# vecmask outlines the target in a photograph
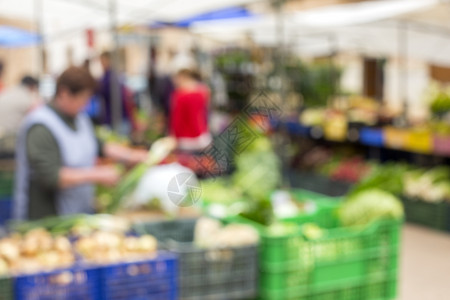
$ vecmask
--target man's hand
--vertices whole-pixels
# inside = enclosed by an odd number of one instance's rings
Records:
[[[140,149],[134,149],[132,150],[131,150],[129,162],[132,164],[136,164],[144,162],[148,159],[149,153],[148,155],[148,151]]]
[[[96,183],[107,186],[113,186],[117,184],[120,180],[121,175],[117,167],[108,165],[109,166],[99,166],[95,167],[92,171],[93,173],[92,175],[95,180]]]

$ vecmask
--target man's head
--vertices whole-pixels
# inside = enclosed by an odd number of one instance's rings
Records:
[[[37,91],[39,87],[39,83],[38,79],[28,75],[25,75],[21,80],[21,85],[25,87],[30,91],[32,92],[36,92]]]
[[[112,57],[111,52],[107,51],[101,53],[100,57],[100,61],[103,69],[105,70],[109,70],[111,67],[111,59]]]
[[[64,113],[71,116],[75,116],[83,110],[87,104],[95,88],[95,81],[94,79],[87,70],[81,67],[70,67],[61,74],[57,80],[56,86],[55,103],[60,110]]]

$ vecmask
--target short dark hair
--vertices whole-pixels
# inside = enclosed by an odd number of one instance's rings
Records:
[[[38,79],[28,75],[25,75],[21,80],[21,84],[29,88],[34,88],[38,86],[39,85],[39,81]]]
[[[179,70],[178,70],[176,74],[177,76],[181,76],[186,77],[197,80],[198,79],[196,71],[190,69],[184,68]]]
[[[100,58],[102,58],[106,59],[111,60],[112,56],[112,53],[109,51],[105,51],[100,54]]]
[[[0,77],[2,74],[4,69],[4,65],[3,61],[0,60]]]
[[[85,68],[72,66],[68,68],[61,74],[57,80],[56,87],[56,96],[60,93],[62,89],[67,89],[70,93],[74,95],[84,91],[94,91],[96,86],[95,80],[89,72]]]

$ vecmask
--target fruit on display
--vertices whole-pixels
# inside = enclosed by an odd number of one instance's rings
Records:
[[[329,177],[333,180],[342,181],[353,183],[359,182],[361,180],[369,174],[372,168],[370,164],[363,160],[363,158],[356,156],[346,159],[342,159],[338,156],[336,156],[327,163],[319,167],[320,172],[325,175]]]
[[[326,114],[324,125],[324,135],[327,140],[336,141],[343,141],[347,139],[348,127],[348,118],[346,114],[342,111],[338,110],[328,110]]]
[[[156,253],[158,244],[156,239],[150,235],[143,235],[138,237],[134,236],[127,236],[122,233],[103,231],[97,231],[88,236],[82,237],[75,242],[75,249],[85,261],[97,264],[113,263],[137,260],[153,257]]]
[[[432,121],[429,123],[429,127],[432,132],[439,135],[446,136],[450,136],[450,123],[447,121]]]
[[[62,236],[53,237],[48,231],[42,228],[36,228],[23,235],[17,234],[13,234],[0,240],[0,275],[12,274],[31,273],[42,271],[48,271],[54,269],[68,267],[72,265],[75,261],[75,256],[72,250],[71,244],[67,238]]]
[[[309,108],[304,110],[300,116],[299,121],[300,119],[300,123],[306,126],[320,126],[324,124],[325,118],[326,110],[322,108]]]

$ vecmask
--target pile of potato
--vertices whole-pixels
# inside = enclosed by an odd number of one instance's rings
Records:
[[[75,257],[72,250],[71,244],[67,238],[62,236],[54,237],[47,231],[43,229],[34,229],[24,235],[14,234],[0,240],[0,275],[4,275],[10,273],[28,273],[49,270],[71,266],[75,262]]]
[[[241,247],[255,245],[259,243],[259,235],[257,231],[250,226],[243,224],[232,224],[224,226],[218,221],[213,219],[202,217],[197,222],[194,231],[194,241],[195,245],[201,248],[212,248],[235,247]]]
[[[150,235],[144,235],[139,237],[129,236],[120,233],[101,231],[97,231],[90,235],[83,237],[76,241],[75,246],[78,253],[86,260],[93,263],[98,263],[102,264],[107,263],[115,263],[123,261],[137,260],[152,257],[156,254],[158,245],[156,239]]]

